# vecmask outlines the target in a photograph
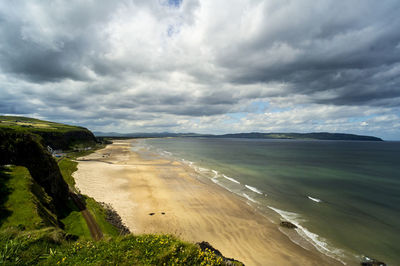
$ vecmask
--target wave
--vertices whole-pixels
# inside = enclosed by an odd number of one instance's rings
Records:
[[[310,196],[307,196],[309,199],[313,201],[319,203],[323,201],[317,198],[314,198]]]
[[[181,159],[182,162],[189,165],[190,166],[192,166],[194,163],[192,161],[184,160],[186,159]]]
[[[280,210],[280,209],[269,206],[266,206],[271,209],[277,213],[283,218],[291,222],[297,226],[299,222],[304,221],[301,217],[300,214],[292,212]]]
[[[214,173],[214,177],[212,178],[216,178],[218,175],[218,171],[214,170],[210,170]]]
[[[247,185],[245,185],[246,189],[247,187],[248,189],[253,191],[254,192],[258,193],[259,194],[263,194],[261,191],[254,187]]]
[[[300,237],[304,239],[313,246],[320,252],[341,262],[344,264],[343,260],[345,256],[344,250],[338,249],[333,247],[328,244],[327,240],[314,233],[310,231],[306,228],[301,225],[305,221],[300,214],[292,212],[286,211],[281,210],[270,206],[266,206],[278,214],[285,220],[289,221],[297,226],[296,231]],[[237,189],[230,188],[224,185],[217,177],[221,176],[230,181],[237,184],[242,184],[233,178],[227,176],[215,170],[204,168],[198,166],[193,162],[183,159],[179,160],[192,168],[202,176],[206,175],[214,183],[233,193],[238,195],[248,200],[249,201],[245,202],[251,206],[251,203],[261,204],[259,202],[245,193],[237,191]],[[268,196],[258,189],[254,187],[243,184],[246,188],[258,194]],[[319,203],[323,200],[316,198],[307,195],[308,198],[313,201]],[[163,151],[164,154],[173,155],[171,152]],[[145,149],[149,150],[149,146],[146,146],[138,148],[141,149],[145,148]]]
[[[233,178],[227,176],[223,174],[222,176],[227,179],[235,183],[239,184],[241,183]]]
[[[259,203],[257,201],[253,199],[245,193],[242,193],[243,196],[250,201],[254,203]]]
[[[162,152],[170,156],[174,154],[173,153],[166,151],[164,151]]]
[[[139,152],[143,150],[149,150],[149,146],[145,143],[143,141],[139,141],[136,143],[131,145],[130,148],[133,152]]]
[[[344,251],[340,249],[330,246],[327,242],[327,240],[314,233],[311,232],[300,224],[300,222],[304,222],[305,220],[301,218],[300,214],[292,212],[285,211],[269,206],[268,207],[280,215],[283,219],[288,221],[297,226],[296,231],[299,235],[305,239],[310,243],[320,252],[326,255],[339,261],[344,264],[347,264],[342,260],[344,256]]]
[[[214,179],[212,179],[214,182],[215,183],[222,187],[223,188],[231,192],[232,193],[236,194],[234,191],[225,186],[219,182],[217,182],[219,181],[215,179],[215,182]]]
[[[210,169],[199,167],[197,167],[197,170],[201,172],[208,172],[209,170]]]

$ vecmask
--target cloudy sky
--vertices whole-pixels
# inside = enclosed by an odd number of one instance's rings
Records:
[[[0,1],[0,114],[22,115],[85,126],[94,131],[137,132],[178,132],[223,133],[260,131],[265,132],[304,132],[327,131],[374,135],[389,139],[400,139],[400,0],[349,1],[215,0],[69,1]]]

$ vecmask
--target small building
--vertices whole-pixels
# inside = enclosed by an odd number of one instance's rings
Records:
[[[49,146],[47,146],[47,150],[52,154],[53,154],[53,149]]]

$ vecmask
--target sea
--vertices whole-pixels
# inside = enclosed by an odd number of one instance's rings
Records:
[[[319,251],[348,265],[359,265],[360,261],[372,258],[382,261],[389,265],[400,265],[400,142],[289,140],[277,140],[222,138],[161,138],[142,140],[135,144],[137,151],[144,147],[147,155],[153,154],[179,161],[194,169],[200,178],[206,178],[240,197],[271,221],[294,242],[308,249],[313,246]],[[295,231],[278,227],[280,220],[290,221],[298,227]]]

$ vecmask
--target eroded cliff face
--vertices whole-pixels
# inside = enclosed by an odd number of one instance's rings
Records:
[[[48,145],[54,149],[60,149],[65,150],[72,149],[76,146],[82,145],[87,146],[94,146],[97,141],[93,133],[83,127],[81,130],[70,130],[66,132],[59,132],[55,131],[51,132],[43,131],[32,131],[36,134],[41,136],[45,145]]]
[[[58,165],[51,155],[40,142],[39,137],[29,133],[25,133],[9,131],[0,131],[0,165],[11,164],[25,166],[29,171],[32,177],[39,185],[43,187],[47,194],[53,198],[54,205],[62,207],[68,198],[69,193],[69,189],[60,172]]]

